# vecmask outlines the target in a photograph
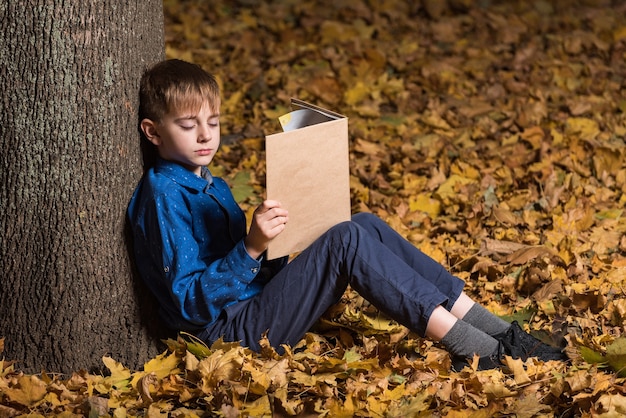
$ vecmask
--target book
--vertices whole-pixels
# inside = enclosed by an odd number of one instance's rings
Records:
[[[268,259],[272,259],[301,252],[331,227],[351,218],[349,169],[348,117],[297,99],[291,99],[292,111],[278,118],[283,131],[266,137],[266,183],[267,199],[280,201],[283,208],[289,210],[289,220],[283,232],[273,239],[269,244],[267,255]]]

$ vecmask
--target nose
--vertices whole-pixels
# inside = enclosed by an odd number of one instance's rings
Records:
[[[208,125],[204,124],[200,124],[200,128],[198,134],[198,142],[207,142],[211,140],[211,131],[208,126]]]

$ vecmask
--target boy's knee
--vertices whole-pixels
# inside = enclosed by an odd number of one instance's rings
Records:
[[[331,235],[343,236],[343,235],[356,227],[351,221],[345,221],[335,225],[335,226],[329,229],[328,233],[333,234]]]
[[[360,213],[353,215],[351,221],[344,221],[334,226],[326,233],[326,237],[332,241],[338,241],[344,246],[353,244],[361,239],[361,238],[369,229],[376,229],[375,226],[377,223],[382,222],[377,216],[370,213]]]
[[[348,244],[358,237],[361,231],[361,226],[355,222],[349,221],[344,221],[330,228],[326,234],[327,238],[333,241],[340,242],[344,245]]]
[[[382,222],[379,217],[371,213],[365,212],[361,212],[363,213],[358,213],[352,216],[352,221],[362,226],[373,225]]]

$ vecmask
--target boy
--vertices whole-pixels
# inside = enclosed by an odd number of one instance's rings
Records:
[[[153,167],[148,166],[130,202],[128,212],[133,232],[135,257],[140,275],[157,298],[164,323],[171,329],[193,333],[209,344],[222,337],[227,341],[238,341],[258,351],[260,337],[265,331],[274,348],[284,344],[295,345],[324,312],[340,300],[348,284],[384,313],[421,335],[440,341],[451,352],[454,367],[460,370],[469,358],[479,355],[479,368],[498,367],[503,354],[525,358],[534,354],[544,360],[565,360],[563,353],[540,342],[522,331],[518,325],[505,322],[475,303],[463,291],[464,283],[416,248],[372,214],[356,214],[352,220],[333,227],[289,263],[284,259],[269,262],[263,257],[268,243],[283,230],[289,219],[288,210],[275,201],[265,201],[255,210],[250,228],[246,234],[246,220],[224,180],[212,176],[207,167],[220,145],[219,113],[220,107],[219,90],[215,79],[198,66],[179,60],[166,60],[147,70],[141,80],[139,117],[142,140],[158,152]]]

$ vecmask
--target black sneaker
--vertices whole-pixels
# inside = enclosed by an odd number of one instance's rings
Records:
[[[536,357],[543,361],[555,360],[560,361],[568,361],[569,359],[562,349],[548,345],[539,340],[523,330],[517,322],[514,320],[508,330],[493,337],[500,342],[504,350],[504,353],[514,358],[519,358],[525,361],[528,357]]]

